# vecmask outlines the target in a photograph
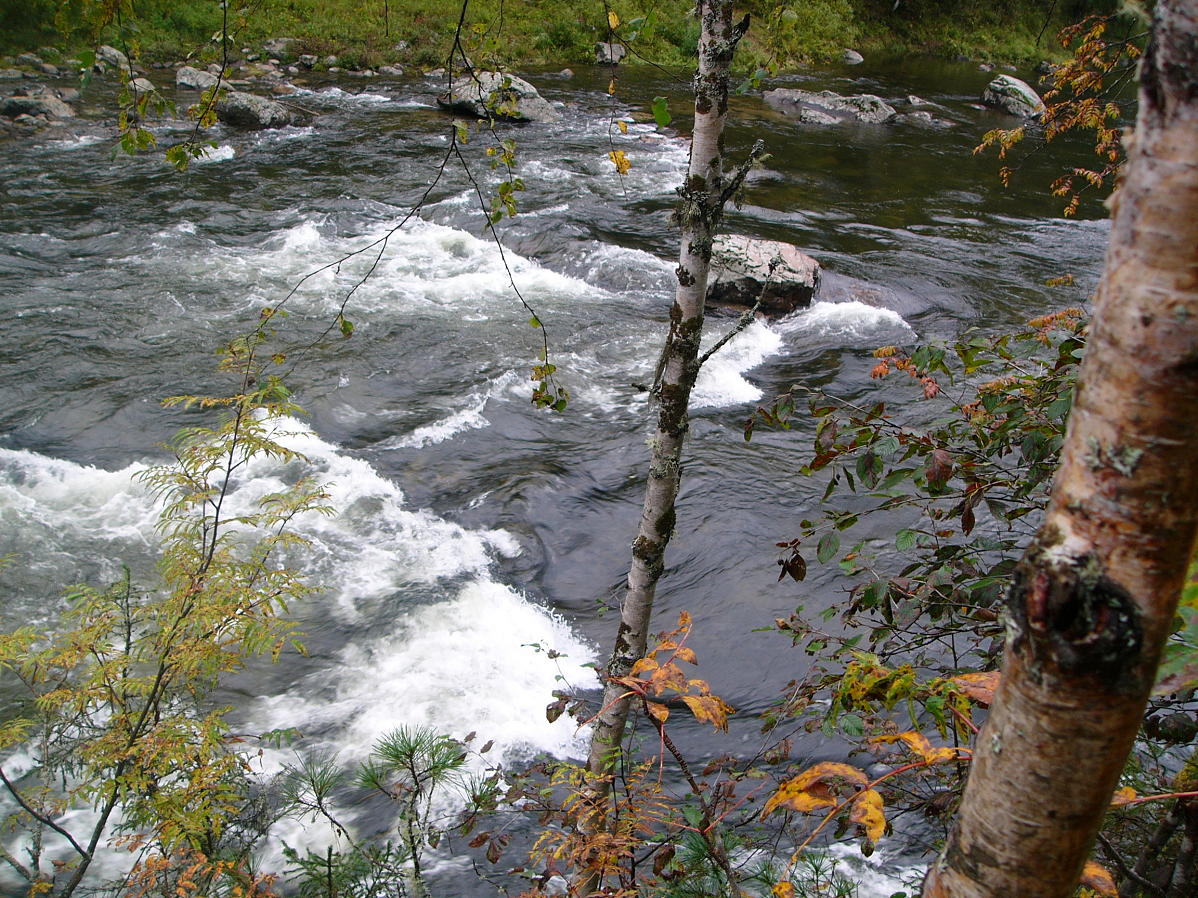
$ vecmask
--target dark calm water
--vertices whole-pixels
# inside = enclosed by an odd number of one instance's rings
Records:
[[[528,76],[565,114],[561,123],[507,129],[518,143],[521,215],[499,227],[514,281],[545,323],[573,404],[561,417],[533,410],[527,372],[539,349],[461,168],[451,163],[415,220],[392,237],[376,271],[349,303],[353,340],[325,339],[302,359],[290,381],[309,416],[289,426],[315,473],[330,484],[337,516],[298,524],[315,546],[302,564],[327,591],[298,611],[312,652],[241,679],[231,692],[248,730],[298,726],[310,745],[360,759],[379,736],[400,723],[429,723],[458,736],[475,729],[506,760],[576,751],[582,740],[566,719],[549,726],[542,710],[562,681],[585,687],[615,625],[599,604],[618,595],[640,503],[650,408],[632,384],[649,378],[668,312],[676,238],[667,221],[686,161],[685,77],[623,72],[617,100],[605,95],[609,72],[580,70],[575,77]],[[101,93],[68,129],[0,147],[0,556],[15,552],[19,562],[2,576],[4,624],[51,621],[67,583],[113,577],[123,562],[153,578],[155,504],[131,478],[190,416],[158,407],[162,396],[220,389],[214,351],[311,271],[387,233],[427,188],[446,149],[449,120],[433,106],[434,83],[420,80],[313,82],[293,101],[314,114],[305,124],[273,132],[213,131],[214,153],[181,176],[154,157],[112,159],[110,108]],[[1083,302],[1095,285],[1107,229],[1096,205],[1065,221],[1045,186],[1082,148],[1061,146],[1030,159],[1009,191],[997,185],[994,160],[970,155],[982,132],[1011,121],[971,105],[990,76],[969,67],[922,61],[812,72],[786,83],[929,100],[939,125],[797,127],[753,95],[735,99],[729,147],[740,152],[761,136],[772,156],[726,224],[730,230],[799,244],[827,267],[827,301],[782,321],[752,326],[707,366],[698,388],[676,538],[657,606],[663,628],[689,609],[702,673],[742,714],[730,737],[717,739],[679,722],[677,740],[698,752],[753,752],[761,739],[753,718],[806,663],[783,637],[756,631],[802,604],[817,609],[837,599],[844,585],[822,570],[802,584],[776,583],[775,546],[812,510],[820,491],[798,475],[809,439],[802,430],[741,440],[741,424],[756,402],[798,382],[852,396],[871,391],[869,351],[881,344],[950,337],[967,327],[1006,328],[1052,308]],[[296,347],[323,331],[366,265],[363,255],[307,281],[292,300],[280,339]],[[244,502],[290,475],[264,462],[236,492]],[[676,128],[663,136],[645,121],[650,100],[672,94]],[[484,189],[495,184],[480,134],[465,150]],[[873,858],[892,874],[911,860],[898,837]],[[889,298],[882,309],[849,300],[862,282]],[[862,894],[889,894],[897,880],[862,873]],[[811,736],[798,753],[830,758],[845,749]],[[626,152],[634,168],[620,179],[606,156],[613,146]],[[443,875],[467,892],[472,880],[447,859]],[[1074,273],[1078,287],[1048,289],[1046,279]],[[556,663],[537,647],[566,653]]]

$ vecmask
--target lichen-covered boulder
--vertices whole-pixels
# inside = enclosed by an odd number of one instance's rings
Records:
[[[217,116],[224,123],[240,127],[258,129],[282,127],[291,123],[292,117],[285,107],[278,102],[241,91],[230,91],[217,102]]]
[[[456,113],[471,115],[482,118],[491,118],[522,122],[554,122],[560,120],[561,114],[540,95],[531,84],[513,75],[497,72],[481,71],[455,78],[448,93],[439,96],[437,102],[443,108]]]
[[[985,105],[999,109],[1011,115],[1026,118],[1034,117],[1044,112],[1044,104],[1038,93],[1025,82],[1009,75],[998,75],[983,91],[981,99]]]
[[[870,94],[842,96],[829,91],[814,92],[787,88],[780,88],[765,92],[764,99],[771,106],[806,123],[813,124],[830,124],[849,121],[868,123],[886,123],[896,115],[896,110],[878,97]]]
[[[712,255],[712,264],[707,300],[712,305],[748,309],[757,304],[760,298],[759,311],[771,316],[781,316],[809,306],[820,289],[820,263],[793,245],[776,241],[761,240],[739,235],[726,235],[715,238]]]

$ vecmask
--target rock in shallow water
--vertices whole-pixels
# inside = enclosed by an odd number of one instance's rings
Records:
[[[749,309],[760,301],[759,311],[771,316],[781,316],[809,306],[820,289],[820,264],[791,244],[751,238],[741,235],[724,235],[716,238],[712,254],[712,274],[706,301],[713,305]]]
[[[1028,118],[1041,114],[1044,110],[1044,105],[1039,95],[1027,83],[1008,75],[998,75],[983,91],[981,99],[985,105],[999,109],[1011,115]]]
[[[482,71],[460,77],[454,80],[448,93],[438,97],[437,101],[440,106],[450,111],[472,115],[482,118],[492,117],[511,121],[556,122],[562,117],[526,80],[508,74]]]
[[[884,123],[896,116],[896,110],[876,96],[867,94],[863,95],[841,96],[830,91],[813,92],[795,89],[780,88],[765,92],[764,97],[766,103],[783,112],[798,117],[800,121],[811,124],[832,124],[844,121],[856,121],[866,123]]]
[[[282,127],[290,123],[292,118],[287,109],[275,101],[240,91],[230,91],[217,103],[217,115],[221,121],[231,125],[256,129]]]

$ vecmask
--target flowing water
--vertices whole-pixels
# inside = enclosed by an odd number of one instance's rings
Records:
[[[325,338],[299,359],[289,382],[309,416],[286,425],[312,472],[330,485],[336,515],[297,523],[314,546],[301,566],[325,591],[296,610],[310,650],[232,684],[242,728],[298,727],[307,745],[360,760],[379,736],[405,722],[496,741],[495,759],[577,754],[582,740],[567,719],[548,724],[543,709],[564,682],[584,689],[615,625],[602,606],[617,599],[641,502],[651,410],[635,383],[650,380],[668,311],[677,238],[668,221],[686,159],[684,100],[674,100],[675,130],[660,135],[644,114],[654,95],[685,96],[687,77],[623,72],[617,98],[606,95],[609,71],[581,70],[575,77],[529,76],[564,115],[562,123],[505,129],[518,141],[520,215],[499,225],[504,258],[484,230],[472,182],[452,161],[411,223],[391,235],[375,269],[347,303],[353,339]],[[447,149],[449,120],[434,108],[435,83],[420,79],[312,81],[294,101],[314,114],[304,125],[267,132],[212,131],[217,147],[182,176],[153,156],[112,159],[111,106],[99,95],[68,130],[0,146],[0,296],[6,332],[0,353],[0,552],[18,560],[3,576],[5,626],[53,622],[66,584],[113,580],[125,563],[146,583],[154,576],[156,506],[134,475],[164,456],[156,447],[195,414],[161,409],[162,396],[220,390],[215,350],[308,274],[389,233],[429,186]],[[816,504],[820,490],[797,474],[810,438],[803,428],[742,441],[741,425],[756,403],[797,382],[851,397],[880,389],[869,380],[869,351],[881,344],[950,337],[967,327],[1006,328],[1056,307],[1083,302],[1095,284],[1108,227],[1096,205],[1065,221],[1044,187],[1079,147],[1033,156],[1008,191],[996,184],[994,160],[969,154],[984,131],[1011,121],[971,105],[989,77],[968,65],[908,62],[806,73],[786,83],[901,99],[912,92],[929,100],[938,125],[798,127],[751,95],[734,99],[729,149],[742,153],[760,136],[772,155],[726,223],[729,230],[799,244],[826,266],[826,300],[781,321],[753,324],[706,366],[697,390],[676,538],[656,609],[663,628],[690,610],[701,673],[740,712],[730,737],[717,738],[681,721],[674,738],[697,753],[753,753],[762,740],[753,718],[806,663],[782,636],[756,631],[802,604],[816,610],[839,598],[844,584],[819,569],[804,584],[776,583],[776,546]],[[291,300],[281,339],[297,347],[319,336],[375,259],[365,252],[306,279]],[[508,272],[543,322],[572,403],[564,416],[536,411],[528,401],[539,336],[510,287]],[[889,895],[910,856],[896,837],[860,873],[863,895]],[[262,461],[236,488],[240,501],[270,490],[294,473]],[[464,148],[484,193],[495,188],[482,134]],[[843,758],[845,746],[814,734],[799,744],[800,757]],[[446,859],[447,893],[490,892]],[[621,179],[606,156],[623,149],[634,167]],[[1048,289],[1046,279],[1074,273],[1077,288]]]

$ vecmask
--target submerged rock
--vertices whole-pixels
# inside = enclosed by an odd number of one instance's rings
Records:
[[[842,96],[829,91],[813,92],[795,89],[780,88],[765,92],[764,99],[768,104],[785,113],[796,116],[802,122],[812,124],[832,124],[847,121],[856,121],[866,123],[883,123],[891,120],[896,114],[896,110],[876,96],[867,94]]]
[[[217,102],[217,115],[221,121],[234,126],[258,129],[281,127],[291,123],[292,117],[285,107],[272,100],[241,91],[230,91]]]
[[[1044,104],[1037,92],[1026,83],[1021,80],[1008,75],[998,75],[983,91],[981,99],[986,106],[997,108],[1011,115],[1028,118],[1041,114],[1044,110]]]
[[[483,71],[465,75],[454,80],[448,93],[442,95],[436,100],[440,106],[450,111],[486,118],[491,117],[513,121],[553,122],[560,120],[561,116],[537,91],[531,84],[518,77],[503,73]]]
[[[713,305],[749,309],[760,301],[759,311],[771,316],[781,316],[809,306],[819,291],[821,275],[819,262],[792,245],[781,242],[755,239],[740,235],[726,235],[715,238],[712,255],[712,273],[706,300]]]

